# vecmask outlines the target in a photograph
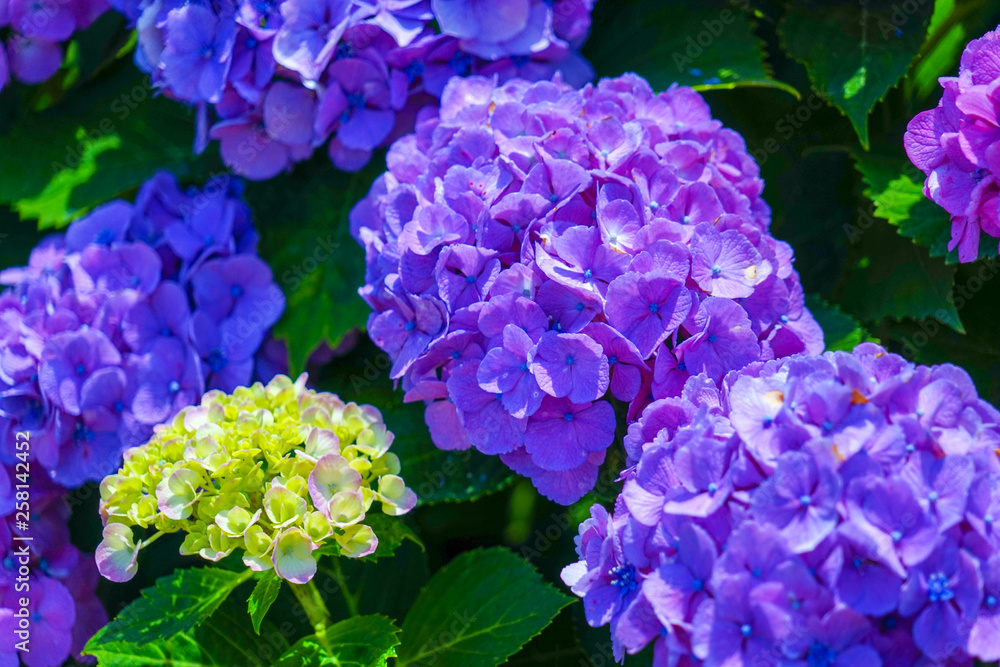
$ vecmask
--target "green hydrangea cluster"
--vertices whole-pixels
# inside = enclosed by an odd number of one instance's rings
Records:
[[[122,468],[102,481],[100,509],[105,528],[96,556],[101,574],[112,581],[127,581],[135,575],[139,550],[165,533],[186,532],[180,553],[216,561],[241,548],[245,565],[257,571],[273,568],[278,576],[294,583],[307,583],[316,572],[315,550],[325,543],[336,542],[343,556],[360,557],[373,553],[379,540],[364,518],[376,499],[385,514],[398,516],[414,508],[417,498],[400,477],[400,459],[389,451],[393,438],[376,407],[343,402],[338,396],[305,388],[306,374],[293,383],[287,376],[278,376],[265,385],[238,388],[230,395],[215,390],[205,394],[200,405],[182,409],[171,422],[157,427],[149,443],[126,451]],[[132,527],[156,530],[149,538],[135,542]]]

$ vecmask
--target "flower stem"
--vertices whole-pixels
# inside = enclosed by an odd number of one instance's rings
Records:
[[[342,571],[339,558],[332,558],[333,566],[330,573],[340,589],[351,617],[360,615],[357,594],[353,594],[348,587],[346,578]]]
[[[291,584],[290,587],[299,602],[302,606],[321,644],[329,651],[331,650],[325,635],[326,629],[331,623],[331,616],[318,589],[312,580],[304,584]]]

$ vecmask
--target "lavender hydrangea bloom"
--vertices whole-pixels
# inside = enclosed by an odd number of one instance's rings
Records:
[[[215,138],[224,162],[239,175],[255,180],[269,179],[308,158],[324,144],[335,167],[355,172],[369,162],[374,151],[411,127],[426,105],[439,97],[451,76],[481,75],[546,81],[557,74],[579,86],[592,78],[594,72],[578,52],[589,34],[593,0],[378,0],[272,0],[231,3],[186,3],[175,0],[117,0],[113,4],[137,29],[136,63],[168,96],[198,106],[199,128],[194,144],[199,153]],[[10,42],[11,69],[22,78],[44,80],[63,62],[59,39],[47,34],[16,36]],[[60,35],[73,26],[62,19],[47,24]],[[6,80],[7,64],[0,49],[0,89]],[[19,18],[33,6],[29,0],[16,0]]]
[[[69,0],[57,3],[45,3],[34,0],[9,0],[0,7],[0,27],[5,28],[7,44],[0,40],[0,91],[6,86],[12,78],[26,84],[38,84],[48,80],[63,64],[63,45],[70,40],[74,33],[87,28],[110,7],[106,0]]]
[[[624,443],[634,465],[623,473],[625,483],[612,516],[597,504],[581,527],[576,549],[581,560],[564,568],[563,579],[584,602],[605,590],[606,554],[616,554],[615,572],[629,571],[629,596],[644,601],[656,618],[658,632],[650,634],[644,619],[587,614],[591,626],[610,624],[616,656],[636,653],[655,640],[653,665],[748,664],[869,666],[966,665],[1000,658],[1000,542],[993,531],[994,513],[1000,517],[1000,412],[978,397],[969,376],[955,366],[918,367],[868,342],[852,351],[756,362],[728,374],[720,386],[704,374],[687,379],[679,397],[654,401],[631,427]]]
[[[32,432],[32,451],[40,468],[61,486],[72,487],[103,478],[127,448],[139,444],[150,435],[152,427],[198,399],[207,387],[228,388],[251,381],[256,351],[284,308],[284,300],[266,265],[251,252],[256,239],[237,183],[223,177],[204,192],[194,189],[183,193],[171,175],[162,172],[143,187],[137,206],[117,200],[72,223],[64,236],[48,238],[33,253],[28,267],[3,271],[0,281],[11,287],[0,295],[0,341],[0,412],[4,445],[0,459],[9,465],[14,462],[14,431]],[[219,343],[220,331],[229,332],[225,351]],[[212,224],[201,224],[210,212]]]
[[[388,169],[351,213],[351,229],[367,253],[366,285],[359,292],[374,309],[368,324],[374,341],[393,358],[392,377],[401,381],[407,400],[425,400],[433,442],[446,450],[471,446],[501,458],[555,501],[570,504],[591,489],[617,423],[611,398],[628,403],[629,420],[653,400],[678,398],[687,379],[702,373],[716,395],[727,373],[756,361],[823,350],[822,332],[803,304],[790,250],[767,233],[770,222],[757,167],[739,136],[712,119],[704,100],[691,89],[676,87],[657,95],[641,77],[628,75],[575,90],[560,81],[533,82],[473,76],[454,80],[443,89],[440,113],[426,112],[413,134],[398,139],[388,151]],[[481,38],[482,22],[537,9],[539,2],[434,3],[464,40]],[[700,469],[726,475],[724,451],[701,452],[693,444],[680,455],[690,469],[691,503],[711,511]]]
[[[947,211],[951,218],[951,239],[947,249],[957,249],[960,262],[971,262],[979,257],[981,233],[1000,239],[1000,164],[997,160],[996,139],[1000,130],[1000,111],[992,91],[1000,77],[996,64],[1000,51],[1000,28],[968,43],[962,55],[958,76],[939,78],[944,93],[936,108],[919,113],[908,124],[904,144],[909,158],[926,176],[924,194]]]

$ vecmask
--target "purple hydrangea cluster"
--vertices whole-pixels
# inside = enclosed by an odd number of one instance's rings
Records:
[[[908,124],[904,144],[910,161],[926,174],[924,194],[948,212],[952,222],[949,252],[957,247],[960,262],[971,262],[978,258],[981,233],[1000,238],[1000,133],[1000,102],[994,92],[1000,79],[997,63],[1000,58],[1000,27],[978,39],[971,41],[963,52],[958,76],[939,78],[944,93],[936,108],[919,113]]]
[[[630,420],[652,399],[678,395],[688,377],[703,373],[713,382],[753,361],[823,350],[822,332],[806,308],[789,246],[769,236],[770,211],[760,196],[764,185],[740,135],[712,119],[708,105],[693,89],[677,87],[656,95],[642,77],[627,75],[576,90],[563,83],[475,77],[452,80],[443,92],[440,114],[423,118],[414,134],[399,139],[388,152],[388,170],[352,212],[352,232],[367,251],[366,285],[359,291],[374,310],[367,324],[371,338],[392,357],[391,377],[402,380],[407,401],[426,400],[426,420],[435,443],[442,449],[476,448],[529,477],[545,496],[568,505],[593,488],[606,450],[615,437],[616,415],[610,397],[629,405]]]
[[[1000,660],[1000,412],[978,397],[969,375],[953,365],[916,366],[870,342],[848,352],[759,362],[727,375],[720,390],[705,374],[688,379],[680,397],[653,402],[630,428],[624,444],[638,464],[624,472],[625,484],[612,515],[596,504],[576,539],[580,560],[564,569],[563,580],[582,598],[590,625],[610,625],[618,656],[635,653],[654,641],[655,665],[830,665],[858,667],[972,664]]]
[[[0,297],[0,464],[12,467],[16,461],[14,432],[30,432],[35,477],[45,472],[55,484],[69,488],[101,479],[117,467],[122,452],[147,440],[154,426],[188,405],[197,403],[206,388],[230,391],[251,381],[256,355],[268,330],[284,309],[284,298],[267,265],[254,254],[257,238],[238,182],[227,177],[212,181],[205,189],[181,190],[173,176],[163,171],[141,186],[135,204],[115,200],[71,224],[65,234],[47,238],[32,252],[28,267],[0,271],[0,283],[11,286]]]
[[[62,65],[64,57],[64,45],[76,31],[85,29],[110,7],[108,0],[0,0],[0,31],[7,29],[6,45],[0,40],[0,91],[10,82],[11,75],[22,83],[31,84],[42,83],[54,74]]]
[[[14,512],[16,499],[9,489],[20,482],[5,467],[0,466],[0,513],[6,517],[0,521],[0,631],[0,667],[17,667],[21,662],[28,667],[57,667],[64,664],[70,655],[85,662],[80,653],[88,639],[108,621],[103,605],[96,595],[98,572],[93,557],[82,553],[71,544],[67,522],[70,517],[70,507],[62,496],[64,490],[31,477],[31,513],[29,530],[20,530]],[[30,652],[20,652],[15,648],[27,635],[14,633],[24,629],[24,621],[28,624]],[[28,599],[27,607],[22,606],[21,599]]]
[[[199,107],[199,129],[195,144],[200,153],[210,138],[219,140],[222,158],[235,172],[254,180],[269,178],[312,156],[313,150],[327,143],[331,161],[341,170],[356,171],[369,161],[373,151],[410,130],[423,107],[436,104],[449,77],[476,74],[548,79],[556,72],[580,84],[590,79],[593,71],[577,52],[589,33],[593,0],[201,0],[114,0],[112,4],[136,24],[140,38],[135,61],[167,95]],[[208,104],[218,119],[209,129]]]

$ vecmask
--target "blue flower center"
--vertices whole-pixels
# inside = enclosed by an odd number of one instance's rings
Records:
[[[618,361],[617,357],[615,355],[611,355],[608,359],[609,363],[609,365],[615,365]]]
[[[74,433],[74,439],[78,442],[88,442],[94,439],[94,433],[82,423],[77,423]]]
[[[683,225],[684,224],[689,224],[690,222],[690,216],[688,215],[684,215],[682,218]]]
[[[686,363],[682,361],[678,363],[677,368],[678,370],[682,371],[686,371]]]
[[[998,605],[998,598],[994,595],[990,594],[985,597],[985,606],[990,609],[995,609]]]
[[[471,284],[475,283],[476,279],[475,275],[471,275],[466,277],[466,283],[471,285]]]
[[[749,638],[753,633],[752,628],[750,624],[743,624],[740,628],[741,635],[745,638]]]
[[[564,415],[564,419],[568,422],[572,422],[574,418],[574,414],[571,412],[566,412]]]
[[[787,315],[781,315],[779,318],[780,322],[782,323],[786,323],[790,320],[789,319]]]
[[[575,363],[575,359],[571,356],[567,356],[565,361],[567,365],[571,366]]]
[[[94,243],[100,245],[110,245],[114,241],[115,235],[114,231],[103,227],[94,238]]]
[[[553,193],[554,194],[550,195],[549,200],[551,203],[555,203],[559,200],[559,196],[557,194]]]
[[[713,343],[717,341],[717,336],[714,334],[709,334],[708,339],[709,343]]]
[[[863,560],[859,557],[854,557],[852,561],[852,566],[856,569],[860,569],[862,568],[864,564]]]
[[[586,269],[583,275],[586,280],[590,280],[593,276],[593,271],[590,269]]]
[[[835,663],[836,657],[836,653],[826,645],[816,642],[811,646],[807,655],[807,665],[810,667],[826,667]]]
[[[359,92],[355,92],[347,95],[347,101],[349,105],[352,109],[357,109],[362,108],[366,106],[366,99],[363,93]]]
[[[989,526],[994,522],[994,517],[990,514],[988,514],[984,516],[983,520],[986,525]]]
[[[903,535],[900,530],[895,530],[890,533],[890,537],[892,538],[893,542],[897,543],[902,540]]]
[[[451,352],[451,357],[456,360],[460,358],[461,356],[460,352],[456,351]]]
[[[823,430],[826,432],[832,431],[833,425],[830,420],[825,420],[822,426]]]
[[[760,579],[762,576],[761,568],[757,567],[752,570],[751,573],[754,578]]]
[[[42,617],[39,611],[35,611],[32,615],[32,621],[37,623],[41,621]]]
[[[629,564],[624,564],[615,567],[608,572],[612,585],[620,589],[620,595],[623,596],[637,588],[637,582],[635,578],[635,569]]]
[[[582,312],[583,311],[585,307],[583,303],[581,302],[576,305],[576,309],[578,312]]]
[[[86,372],[86,366],[81,363],[76,366],[75,371],[77,375],[81,376],[85,374]]]
[[[252,37],[248,37],[245,43],[246,48],[251,50],[257,47],[259,42],[256,38]]]
[[[425,70],[425,67],[423,63],[419,61],[413,61],[403,69],[408,79],[411,83],[421,76],[422,76]]]
[[[160,335],[163,337],[168,337],[172,336],[172,332],[170,328],[166,326],[165,326],[161,328]]]
[[[209,247],[215,244],[215,240],[213,236],[208,236],[203,239],[203,245],[207,247]]]
[[[468,54],[461,52],[456,52],[449,62],[449,64],[456,72],[460,76],[466,76],[471,69],[472,63],[472,57]]]
[[[692,583],[692,589],[696,591],[700,591],[704,589],[704,584],[703,580],[699,579],[695,579]]]
[[[720,266],[715,266],[712,268],[712,272],[713,276],[717,276],[721,274],[722,270]]]
[[[233,285],[230,290],[231,297],[235,299],[240,298],[244,294],[244,290],[242,286],[238,285]]]
[[[213,372],[218,372],[224,369],[228,364],[228,360],[221,350],[216,349],[210,352],[206,361]]]
[[[115,412],[119,413],[123,412],[124,408],[124,404],[123,401],[119,400],[113,404],[113,408]]]
[[[947,575],[942,572],[938,572],[931,575],[928,580],[928,598],[932,603],[949,601],[954,598],[954,594],[949,585]]]
[[[803,506],[808,506],[811,504],[812,500],[810,496],[804,493],[799,499],[800,504]]]
[[[938,492],[934,491],[930,491],[928,495],[928,501],[932,503],[937,501],[939,499],[939,495]]]
[[[710,495],[715,494],[718,490],[718,485],[714,482],[712,482],[707,485],[707,490]]]
[[[652,211],[656,211],[659,208],[660,204],[656,201],[654,200],[649,203],[649,207]]]
[[[985,170],[982,168],[980,168],[971,173],[971,175],[977,183],[983,179],[985,175]]]
[[[180,383],[176,380],[172,380],[169,384],[168,388],[170,393],[174,394],[178,393],[180,389]]]
[[[341,42],[337,48],[337,58],[349,58],[354,57],[355,53],[353,46],[345,42]]]
[[[769,416],[765,416],[763,420],[762,421],[764,428],[769,428],[773,423],[773,418]]]
[[[658,312],[658,304],[652,303],[649,307],[649,312],[655,314]]]
[[[520,366],[522,372],[528,372],[529,368],[527,362],[523,362]]]
[[[14,560],[11,556],[6,556],[3,561],[3,565],[6,569],[10,570],[14,570],[17,566]]]
[[[416,328],[415,322],[411,321],[407,321],[404,327],[404,328],[407,332],[412,331]]]
[[[210,59],[213,54],[213,49],[211,45],[204,45],[199,49],[200,56],[204,59]]]
[[[516,68],[521,68],[527,65],[531,60],[530,56],[520,55],[516,55],[511,57],[511,59]]]
[[[894,616],[887,616],[882,622],[882,626],[887,630],[891,630],[895,629],[898,625],[898,619]]]

